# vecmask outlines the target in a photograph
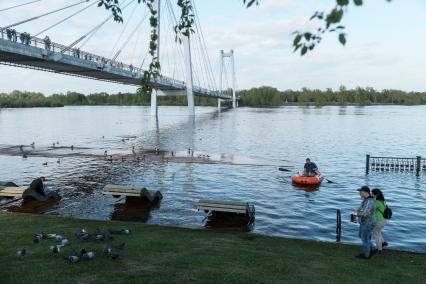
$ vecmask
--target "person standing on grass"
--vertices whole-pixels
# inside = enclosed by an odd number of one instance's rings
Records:
[[[362,249],[362,253],[357,256],[358,258],[365,259],[369,259],[371,256],[372,245],[371,241],[371,237],[375,224],[374,214],[375,210],[375,199],[371,196],[369,186],[363,186],[358,190],[362,200],[362,202],[359,208],[355,211],[360,225],[359,230],[359,237],[361,238],[363,247]]]
[[[374,216],[376,223],[375,227],[374,228],[373,233],[375,240],[377,249],[379,254],[383,253],[382,252],[383,246],[387,246],[388,244],[384,239],[382,235],[382,231],[384,227],[386,224],[386,220],[384,217],[384,212],[386,207],[385,204],[385,199],[383,193],[378,189],[374,189],[373,188],[372,193],[375,198],[375,211]]]

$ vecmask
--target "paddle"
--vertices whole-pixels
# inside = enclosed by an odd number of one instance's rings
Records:
[[[278,169],[279,171],[290,172],[290,170],[286,168],[282,167],[279,167]]]
[[[330,180],[325,178],[328,183],[336,183]]]

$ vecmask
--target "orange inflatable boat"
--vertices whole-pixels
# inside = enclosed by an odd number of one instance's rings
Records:
[[[296,184],[303,185],[318,185],[322,182],[323,178],[323,175],[321,174],[318,175],[310,177],[301,175],[297,175],[292,177],[292,182]]]

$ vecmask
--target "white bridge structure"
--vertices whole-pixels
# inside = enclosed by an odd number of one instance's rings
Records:
[[[113,48],[120,46],[113,54],[112,58],[83,50],[83,46],[108,22],[112,22],[113,15],[109,16],[82,36],[68,45],[56,43],[50,39],[46,32],[57,27],[73,17],[83,13],[90,8],[97,9],[98,0],[75,1],[70,5],[48,11],[42,14],[0,27],[0,64],[63,74],[129,85],[140,86],[145,71],[152,58],[148,55],[144,57],[141,64],[125,64],[120,58],[129,42],[137,36],[137,32],[149,34],[149,29],[144,31],[140,28],[144,22],[149,20],[148,11],[144,4],[138,4],[136,0],[126,0],[120,1],[122,12],[128,7],[133,8],[129,17],[133,16],[136,9],[146,8],[132,32],[127,32],[127,39],[123,40],[128,23],[125,16],[121,34]],[[205,44],[194,1],[191,1],[194,8],[195,17],[194,26],[195,32],[189,36],[182,36],[180,45],[176,39],[170,40],[170,36],[175,37],[173,27],[178,23],[170,0],[156,0],[158,42],[155,55],[161,62],[161,75],[156,78],[151,78],[149,83],[153,88],[151,96],[151,115],[158,116],[157,96],[186,95],[188,103],[188,115],[195,115],[194,96],[217,98],[219,110],[222,100],[232,101],[232,106],[237,108],[237,99],[235,94],[236,82],[234,63],[234,52],[220,52],[220,70],[219,87],[216,87],[215,78]],[[49,16],[58,12],[81,6],[83,7],[39,32],[32,33],[14,30],[20,25]],[[29,5],[35,5],[43,0],[25,2],[8,8],[0,8],[0,18],[2,13]],[[228,72],[225,59],[230,59],[230,74],[232,78],[228,81]],[[175,57],[180,57],[180,61],[175,59],[174,64],[170,64],[170,53],[174,53]],[[169,20],[164,28],[161,24],[165,18]],[[161,48],[164,42],[168,43],[163,53]],[[148,44],[142,44],[143,48],[148,49]]]

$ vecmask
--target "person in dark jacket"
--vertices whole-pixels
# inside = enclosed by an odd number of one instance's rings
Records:
[[[29,187],[29,188],[34,190],[39,194],[44,196],[44,187],[43,183],[45,180],[45,178],[43,177],[39,177],[41,178],[34,179],[31,183]]]
[[[304,176],[313,176],[318,174],[318,168],[316,164],[312,162],[311,161],[308,157],[304,166]]]

